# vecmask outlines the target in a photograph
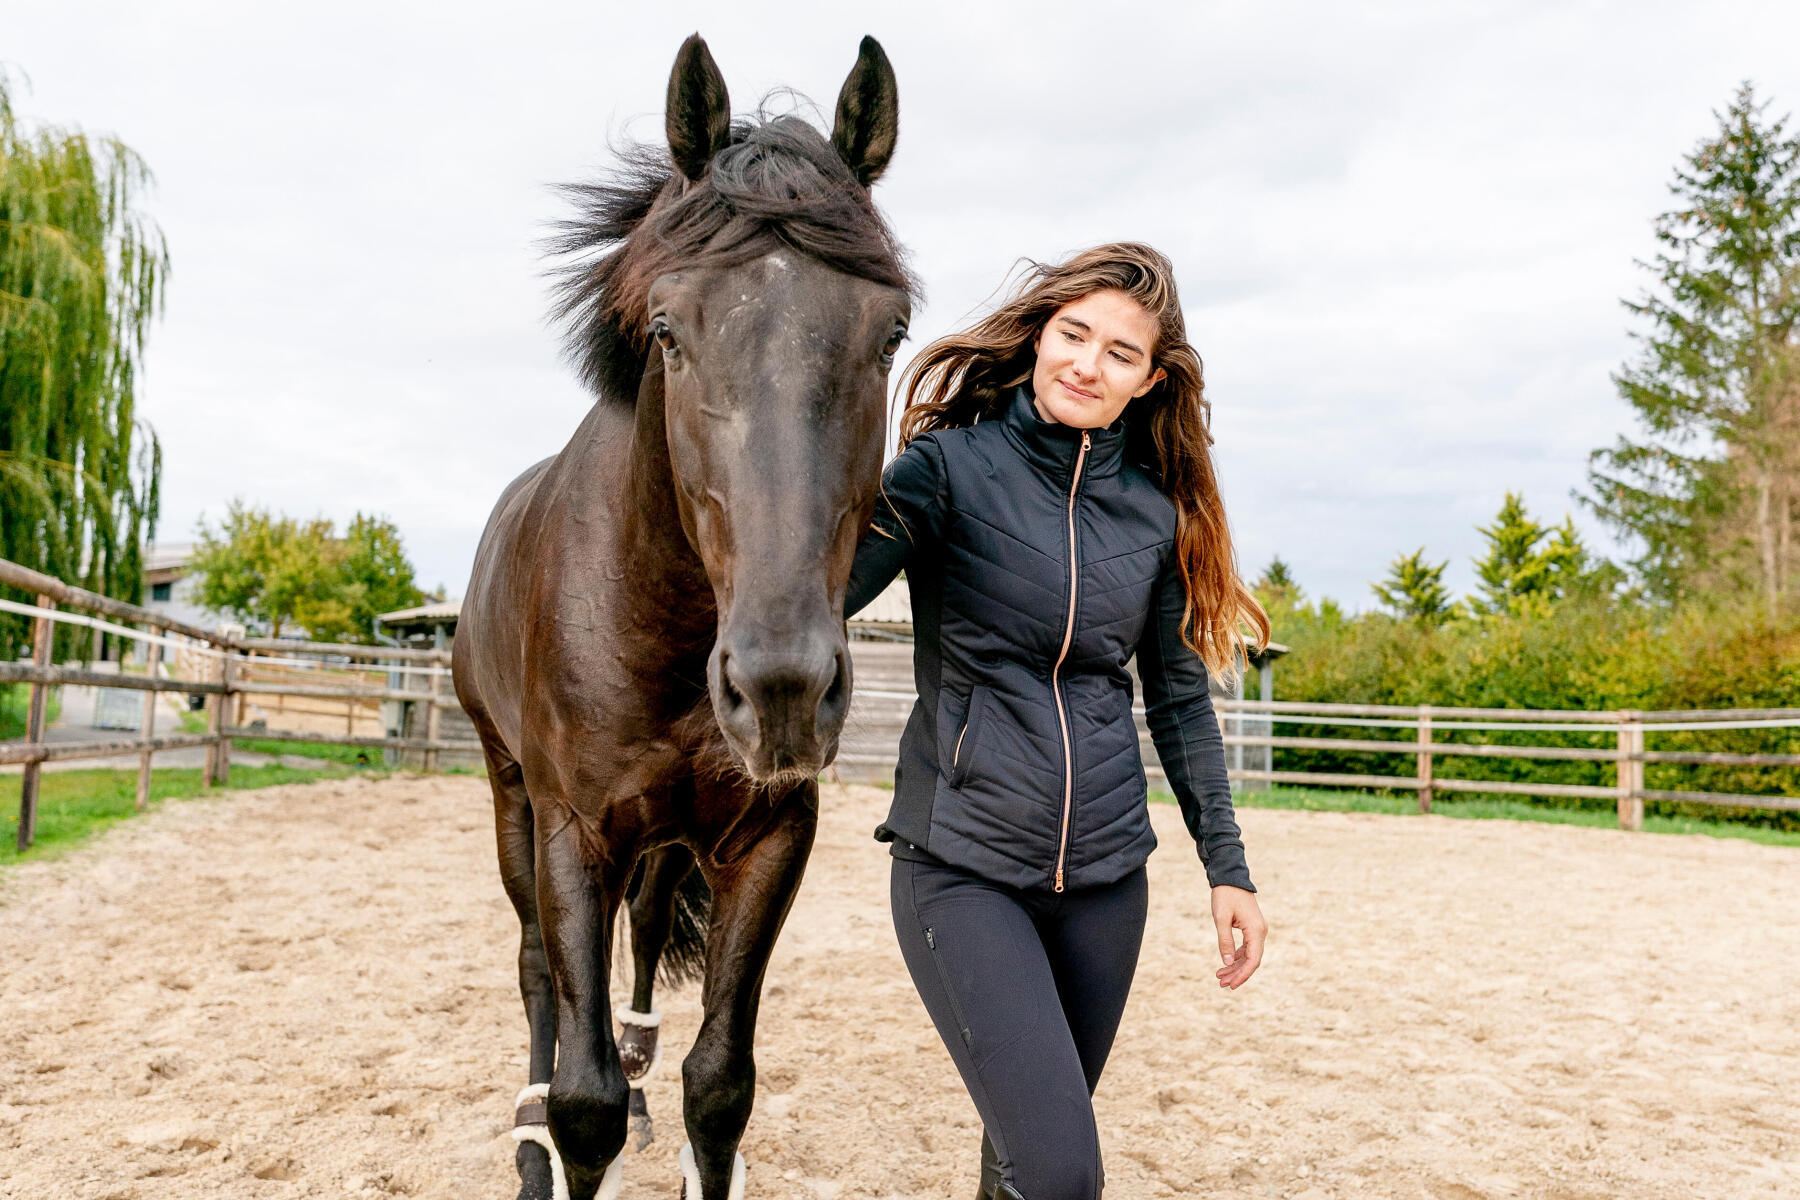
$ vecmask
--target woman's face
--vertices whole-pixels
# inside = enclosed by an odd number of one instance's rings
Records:
[[[1157,332],[1155,317],[1123,291],[1110,288],[1092,293],[1057,310],[1039,333],[1035,346],[1037,357],[1032,379],[1036,409],[1041,418],[1079,428],[1099,428],[1113,423],[1132,399],[1146,393],[1165,377],[1162,368],[1153,368],[1152,356]]]

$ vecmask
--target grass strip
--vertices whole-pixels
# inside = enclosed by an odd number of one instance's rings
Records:
[[[137,770],[95,768],[41,773],[35,844],[22,855],[16,849],[21,774],[0,775],[0,866],[60,855],[116,823],[136,815]],[[360,772],[349,766],[299,769],[282,766],[248,767],[234,764],[229,788],[203,789],[200,768],[156,768],[152,773],[149,807],[152,811],[166,801],[288,784],[343,778]]]
[[[1562,803],[1535,803],[1527,799],[1440,795],[1433,800],[1432,815],[1461,819],[1503,819],[1617,829],[1617,811],[1609,807],[1583,807]],[[1415,797],[1342,789],[1309,789],[1277,786],[1265,791],[1238,793],[1234,798],[1235,807],[1409,815],[1418,815]],[[1800,846],[1800,831],[1772,827],[1741,820],[1714,820],[1696,816],[1647,813],[1643,831],[1738,838],[1771,845]],[[1156,802],[1175,803],[1172,792],[1154,790],[1149,794]]]

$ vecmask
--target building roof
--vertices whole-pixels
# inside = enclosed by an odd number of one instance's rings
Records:
[[[144,570],[149,571],[164,571],[185,567],[192,558],[196,548],[195,543],[167,543],[157,542],[146,545],[144,559]]]
[[[872,601],[854,617],[850,619],[850,624],[893,625],[911,626],[913,619],[908,585],[904,579],[896,578]]]
[[[415,624],[454,623],[460,615],[460,600],[451,600],[380,614],[377,618],[382,624]]]

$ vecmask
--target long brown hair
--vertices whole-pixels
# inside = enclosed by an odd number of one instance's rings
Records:
[[[924,432],[966,426],[1000,414],[1012,387],[1030,382],[1036,361],[1035,340],[1057,310],[1097,291],[1115,289],[1131,297],[1156,320],[1158,332],[1151,365],[1164,371],[1164,379],[1126,407],[1126,454],[1152,472],[1177,510],[1176,553],[1188,596],[1181,635],[1215,675],[1234,681],[1253,638],[1259,650],[1271,637],[1268,617],[1241,578],[1211,458],[1210,405],[1205,398],[1202,362],[1187,338],[1172,266],[1162,254],[1145,244],[1127,242],[1094,247],[1054,266],[1032,262],[1001,306],[967,330],[932,342],[915,357],[900,380],[906,403],[900,422],[901,447]]]

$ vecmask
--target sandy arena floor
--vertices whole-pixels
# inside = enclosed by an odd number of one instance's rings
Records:
[[[1251,811],[1242,820],[1274,937],[1261,975],[1235,996],[1210,986],[1216,956],[1201,877],[1175,809],[1158,807],[1151,927],[1137,988],[1099,1102],[1112,1196],[1539,1198],[1800,1197],[1800,852],[1742,843],[1514,823]],[[510,1102],[523,1077],[525,1030],[513,980],[516,927],[496,880],[484,782],[468,778],[328,782],[173,805],[61,861],[0,873],[0,1197],[513,1197]],[[828,789],[819,849],[770,974],[759,1048],[758,1108],[745,1140],[751,1199],[971,1196],[979,1125],[906,979],[887,924],[884,851],[868,838],[886,793]],[[626,1200],[678,1195],[679,1072],[666,1069],[649,1096],[662,1136],[627,1165]],[[695,991],[663,997],[672,1066],[695,1026]]]

